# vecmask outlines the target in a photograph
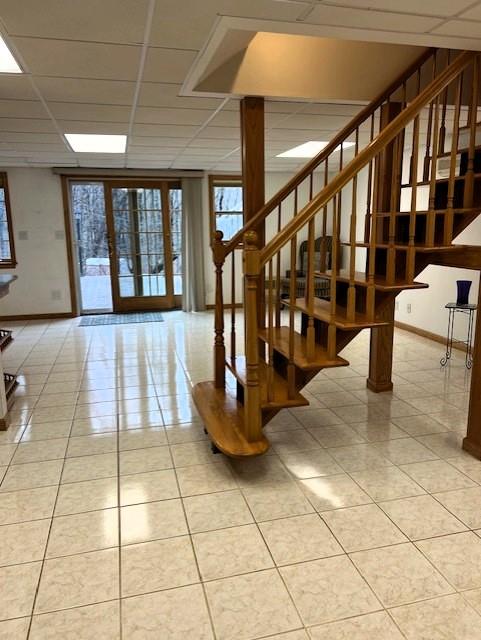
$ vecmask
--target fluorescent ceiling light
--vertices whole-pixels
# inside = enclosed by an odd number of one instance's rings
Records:
[[[74,152],[89,153],[125,153],[127,136],[123,135],[86,134],[80,134],[66,133],[65,136],[67,140]]]
[[[285,158],[311,158],[315,156],[328,145],[328,141],[309,141],[277,155],[276,157]],[[342,145],[344,149],[354,146],[354,142],[344,142]],[[340,151],[340,145],[334,150],[336,151]]]
[[[21,69],[4,40],[0,34],[0,73],[23,73],[22,69]]]

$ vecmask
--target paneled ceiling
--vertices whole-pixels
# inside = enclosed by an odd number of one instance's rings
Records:
[[[447,46],[462,43],[467,48],[478,48],[481,35],[481,1],[459,0],[267,0],[0,0],[0,29],[25,71],[22,76],[0,74],[0,165],[63,166],[191,169],[218,171],[236,171],[240,169],[238,100],[234,98],[188,97],[178,95],[186,76],[220,16],[248,18],[261,21],[274,20],[294,24],[348,26],[387,31],[393,34],[409,34],[419,37],[419,45],[425,44],[425,34],[439,34]],[[290,171],[300,164],[298,160],[278,159],[275,154],[309,140],[329,140],[358,110],[360,105],[269,100],[266,105],[267,146],[266,162],[268,170]],[[63,137],[64,132],[128,134],[128,146],[126,155],[74,154]]]

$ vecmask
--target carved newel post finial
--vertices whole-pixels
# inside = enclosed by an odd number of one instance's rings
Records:
[[[257,249],[258,247],[258,235],[256,231],[252,230],[248,231],[244,234],[244,241],[246,249]]]

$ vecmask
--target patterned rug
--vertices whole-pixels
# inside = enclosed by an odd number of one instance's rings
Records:
[[[140,313],[107,314],[83,316],[78,326],[88,326],[111,325],[137,323],[163,322],[163,315],[159,312],[144,312]]]

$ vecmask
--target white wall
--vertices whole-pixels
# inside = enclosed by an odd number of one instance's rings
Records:
[[[18,280],[11,285],[10,294],[0,301],[0,315],[60,314],[71,311],[70,294],[63,208],[60,177],[53,174],[50,169],[32,168],[6,168],[7,173],[12,214],[16,255],[18,264],[16,268],[2,272],[11,273],[18,276]]]

